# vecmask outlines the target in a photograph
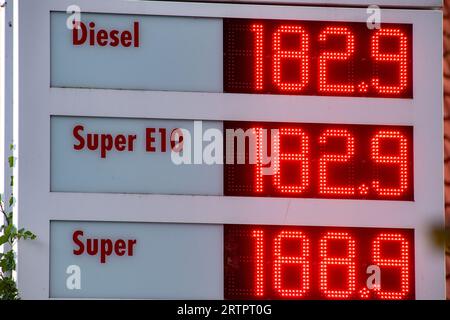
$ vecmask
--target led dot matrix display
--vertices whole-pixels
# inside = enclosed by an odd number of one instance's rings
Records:
[[[368,29],[366,23],[345,22],[229,19],[224,19],[224,92],[237,93],[256,93],[271,94],[351,96],[397,98],[413,98],[412,81],[412,26],[405,24],[382,24],[380,29]]]
[[[236,137],[225,138],[225,151],[235,153],[235,158],[224,165],[224,192],[225,196],[282,197],[345,199],[396,200],[414,201],[413,164],[413,128],[408,126],[360,125],[281,123],[247,122],[238,122],[224,121],[225,132],[230,130],[236,132],[240,130],[249,134],[239,141]],[[245,141],[245,155],[241,154]],[[238,158],[245,159],[244,163],[239,163]],[[253,153],[254,163],[251,163]]]
[[[224,234],[225,299],[365,299],[398,300],[415,298],[414,273],[414,231],[409,229],[355,228],[243,225],[225,225]]]

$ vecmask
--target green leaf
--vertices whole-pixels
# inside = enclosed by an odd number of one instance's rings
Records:
[[[18,233],[17,232],[17,228],[13,225],[15,224],[10,224],[11,228],[9,236],[10,240],[13,241],[17,238]]]
[[[5,300],[16,300],[20,299],[18,294],[18,290],[15,281],[10,277],[2,277],[0,281],[0,299]]]
[[[32,240],[36,239],[36,235],[31,232],[31,231],[28,230],[23,233],[23,238],[26,239],[32,239]]]
[[[10,237],[11,231],[13,227],[13,226],[14,225],[10,224],[8,225],[7,225],[4,232],[4,237],[5,235],[8,239]]]
[[[29,239],[33,240],[37,238],[32,232],[23,228],[17,229],[13,222],[13,214],[12,209],[16,203],[16,199],[12,196],[7,200],[4,195],[0,194],[0,202],[5,203],[2,212],[5,215],[6,219],[5,223],[0,224],[0,247],[6,243],[13,245],[18,240],[25,239],[23,240]],[[12,276],[12,272],[16,269],[16,259],[14,250],[12,249],[2,253],[0,253],[0,300],[19,300],[20,298],[15,280]],[[10,169],[17,165],[17,159],[12,155],[8,157],[8,162]],[[14,176],[11,176],[10,181],[11,188],[14,186]],[[15,145],[10,143],[10,149],[11,151],[15,150]],[[5,204],[9,202],[9,207]]]
[[[22,239],[26,240],[29,239],[33,240],[36,239],[36,235],[34,234],[30,231],[23,228],[19,229],[21,230],[16,231],[15,226],[12,230],[10,238],[18,239],[18,240]]]
[[[6,235],[2,235],[1,237],[0,235],[0,245],[1,245],[5,244],[8,240],[8,237]]]
[[[12,207],[14,206],[15,202],[15,197],[12,196],[9,200],[9,206]]]
[[[0,261],[0,266],[2,270],[3,273],[11,271],[14,271],[16,268],[16,266],[14,254],[13,250],[9,250]]]
[[[9,224],[10,226],[13,222],[13,213],[11,212],[7,213],[6,216],[7,220],[5,224],[5,229]]]
[[[14,167],[15,163],[14,159],[15,160],[14,156],[9,156],[8,159],[9,167],[12,168]]]

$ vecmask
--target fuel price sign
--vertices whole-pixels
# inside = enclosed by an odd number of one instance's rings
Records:
[[[434,246],[429,232],[433,226],[443,226],[441,12],[434,9],[415,10],[415,0],[394,9],[380,9],[381,24],[372,26],[366,8],[255,4],[104,0],[78,0],[79,10],[67,9],[72,1],[23,0],[19,9],[19,35],[18,190],[20,224],[38,234],[38,240],[19,245],[19,285],[24,298],[263,299],[442,299],[445,291],[444,254]]]

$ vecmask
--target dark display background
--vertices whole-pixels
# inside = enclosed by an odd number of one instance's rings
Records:
[[[404,294],[398,295],[396,299],[415,299],[414,246],[414,229],[404,229],[366,228],[284,226],[251,225],[224,225],[224,293],[225,299],[336,299],[328,296],[320,288],[320,239],[329,232],[346,233],[355,241],[355,289],[348,297],[339,299],[391,299],[396,295],[382,294],[367,289],[367,267],[374,264],[373,255],[373,240],[381,234],[400,235],[408,244],[408,258],[405,265],[408,273],[407,287]],[[274,263],[275,259],[273,241],[283,231],[292,232],[301,231],[309,241],[310,284],[309,289],[302,297],[288,296],[282,296],[274,287]],[[256,257],[255,252],[256,244],[255,240],[251,235],[253,230],[263,231],[264,235],[264,295],[255,295],[256,281]],[[401,268],[389,266],[380,266],[381,284],[381,292],[401,292]],[[346,289],[346,284],[348,272],[345,266],[329,265],[327,277],[329,289],[338,290]],[[296,264],[289,266],[285,265],[282,269],[282,288],[287,289],[295,289],[301,287],[301,279],[299,275],[303,268]],[[401,258],[401,241],[382,241],[381,246],[381,258],[394,260]],[[345,240],[332,240],[328,245],[328,257],[346,257],[348,253]],[[301,249],[299,240],[282,240],[281,251],[284,256],[298,256]]]
[[[369,30],[366,23],[346,22],[269,20],[233,19],[223,19],[224,34],[224,92],[239,93],[288,94],[294,95],[383,97],[394,98],[413,98],[412,38],[413,39],[412,25],[406,24],[382,24],[380,29],[393,29],[398,30],[407,37],[406,59],[407,81],[407,86],[398,93],[380,93],[372,84],[372,78],[380,78],[380,85],[395,86],[399,84],[400,71],[398,62],[375,61],[372,55],[372,37],[378,30]],[[273,82],[273,34],[281,26],[301,26],[308,35],[309,50],[308,54],[309,74],[308,84],[301,91],[282,90]],[[319,35],[328,27],[346,27],[354,37],[354,53],[346,60],[333,60],[327,62],[328,84],[351,84],[355,86],[354,92],[326,92],[319,90],[319,56],[324,52],[346,52],[346,36],[328,35],[325,41],[319,41]],[[263,45],[263,89],[256,89],[255,73],[256,69],[255,32],[250,31],[253,24],[262,25],[264,30],[262,41]],[[300,60],[284,58],[281,63],[281,80],[288,82],[298,82],[300,78]],[[380,40],[379,54],[399,54],[399,37],[382,36]],[[300,50],[300,37],[295,34],[285,34],[281,36],[281,50],[291,51]]]
[[[280,197],[313,198],[348,199],[400,200],[414,201],[413,158],[413,127],[407,126],[359,125],[279,123],[257,122],[240,122],[224,121],[224,131],[241,129],[245,131],[252,128],[265,128],[269,134],[271,129],[290,128],[301,129],[309,138],[309,185],[302,193],[281,192],[274,183],[273,175],[262,175],[263,192],[256,192],[256,164],[249,164],[249,139],[246,140],[245,157],[245,164],[237,164],[238,145],[237,140],[234,141],[234,164],[224,164],[224,196]],[[400,184],[400,168],[398,164],[390,163],[375,163],[371,155],[372,151],[371,139],[381,130],[391,130],[399,132],[407,139],[407,188],[399,195],[385,195],[377,193],[372,186],[372,181],[379,180],[382,187],[387,188],[398,188]],[[328,129],[346,129],[354,138],[354,156],[346,162],[328,162],[327,167],[328,186],[341,187],[355,187],[354,194],[337,193],[333,194],[324,194],[319,192],[320,185],[319,174],[319,159],[325,154],[345,154],[347,151],[345,138],[328,138],[325,144],[319,143],[319,137]],[[301,183],[301,163],[297,161],[280,161],[281,175],[281,183],[287,185],[295,185]],[[294,136],[280,138],[280,153],[298,153],[300,149],[300,139]],[[399,155],[399,142],[395,139],[382,139],[380,146],[380,153],[387,156],[394,155]],[[225,150],[228,150],[231,140],[225,136],[224,140]]]

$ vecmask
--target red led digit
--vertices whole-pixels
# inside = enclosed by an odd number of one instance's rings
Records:
[[[264,230],[253,230],[251,234],[255,241],[255,255],[254,253],[255,259],[255,296],[264,296]]]
[[[381,287],[374,292],[382,299],[403,299],[409,292],[410,283],[409,266],[409,242],[401,234],[391,233],[383,233],[378,235],[373,242],[373,263],[379,267],[400,269],[400,291],[393,291],[383,290],[383,281],[381,278]],[[397,242],[400,246],[400,258],[389,258],[383,257],[382,245],[390,242]],[[383,274],[383,268],[381,268],[381,274]]]
[[[302,193],[308,188],[309,184],[309,138],[300,128],[281,128],[277,136],[274,141],[272,161],[274,162],[274,168],[275,174],[273,175],[274,184],[279,191],[283,193]],[[282,181],[283,173],[287,174],[283,168],[283,162],[299,162],[300,180],[298,184],[284,184]],[[293,136],[298,137],[299,143],[298,142],[299,153],[283,153],[280,149],[281,140],[284,137],[291,137]]]
[[[304,89],[307,85],[309,81],[309,34],[300,26],[281,25],[273,35],[273,81],[280,90],[292,92],[298,92]],[[282,61],[283,59],[299,60],[300,64],[300,79],[296,82],[287,82],[282,80]],[[283,34],[297,34],[299,38],[299,50],[282,50],[281,38]]]
[[[372,58],[379,63],[397,63],[399,70],[399,81],[398,85],[383,85],[379,78],[372,79],[372,84],[378,92],[390,95],[397,95],[402,93],[408,86],[408,38],[400,29],[388,29],[384,28],[377,31],[372,38]],[[398,53],[380,53],[380,39],[391,37],[398,38],[399,44],[399,49]]]
[[[346,232],[328,232],[325,236],[320,239],[320,291],[328,298],[339,299],[343,299],[347,298],[354,293],[356,286],[356,269],[355,265],[356,243],[354,239]],[[333,266],[345,266],[347,270],[346,289],[336,289],[330,288],[329,281],[329,269]],[[346,246],[346,255],[343,257],[331,257],[329,251],[329,242],[343,242]]]
[[[345,37],[346,45],[345,51],[339,52],[327,51],[322,53],[319,58],[319,91],[337,93],[353,93],[356,87],[352,84],[330,84],[328,80],[327,62],[335,60],[340,61],[348,60],[354,54],[355,46],[355,38],[352,32],[347,27],[328,27],[319,34],[319,41],[324,42],[330,37]]]
[[[381,130],[373,137],[371,144],[372,159],[377,163],[384,165],[397,165],[399,168],[399,185],[397,188],[387,187],[382,187],[380,181],[376,180],[371,183],[375,191],[380,195],[391,197],[397,197],[402,195],[408,188],[408,142],[406,137],[399,131]],[[398,141],[398,155],[380,155],[380,145],[387,140],[394,140]]]
[[[328,129],[321,135],[319,139],[319,143],[323,145],[327,144],[328,137],[341,138],[346,139],[346,152],[342,154],[325,154],[320,157],[319,164],[319,194],[349,195],[353,195],[355,192],[355,188],[350,186],[346,187],[329,186],[328,181],[328,171],[327,167],[329,163],[342,163],[349,162],[354,155],[355,151],[355,140],[352,134],[348,130],[344,129]]]
[[[274,240],[274,253],[273,251],[274,259],[274,288],[282,297],[297,298],[304,296],[308,291],[310,287],[310,245],[309,240],[301,231],[281,231],[279,235]],[[283,266],[287,265],[297,265],[299,269],[300,281],[300,287],[295,289],[289,288],[283,288]],[[293,256],[287,256],[283,255],[282,244],[285,240],[294,240],[292,239],[298,240],[300,245],[300,251],[299,255]]]
[[[255,90],[263,90],[263,80],[264,70],[263,57],[264,47],[263,34],[264,28],[262,24],[253,24],[251,26],[251,30],[255,35],[254,42],[255,50],[254,48],[255,68]]]
[[[255,181],[254,190],[258,193],[263,192],[264,188],[263,187],[263,172],[262,174],[263,166],[263,154],[264,150],[263,145],[263,129],[261,128],[253,128],[253,133],[256,138],[256,148],[255,153],[256,157],[255,172]]]

